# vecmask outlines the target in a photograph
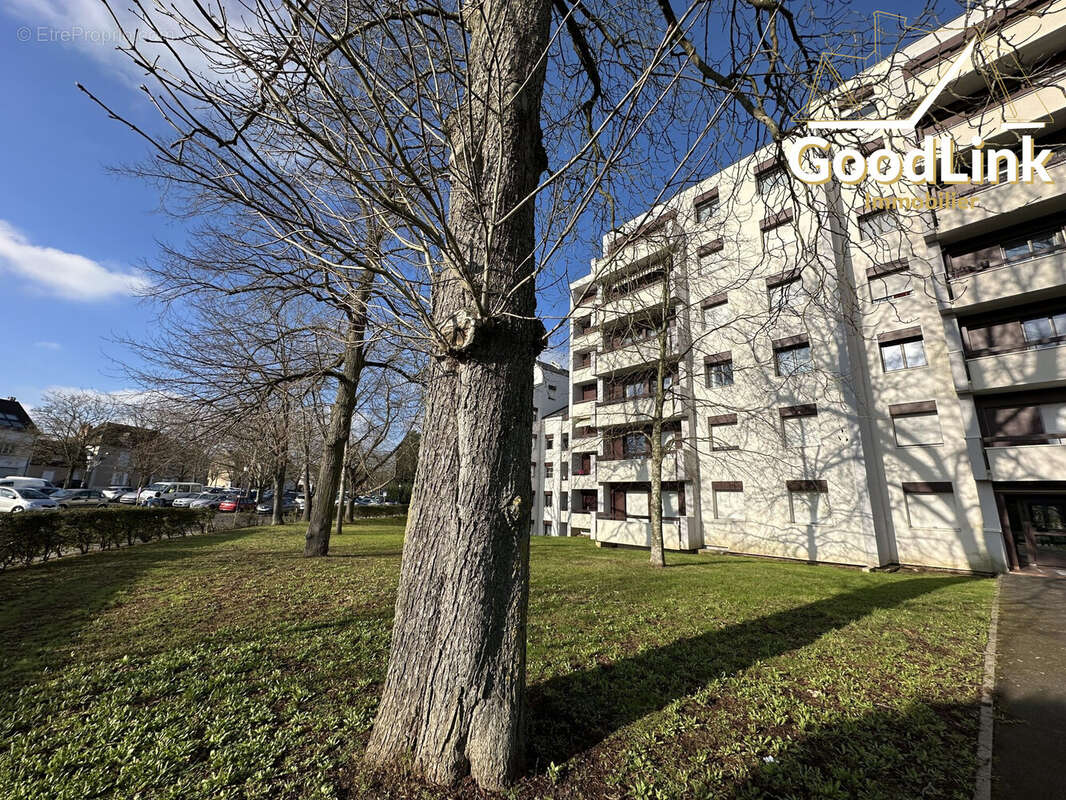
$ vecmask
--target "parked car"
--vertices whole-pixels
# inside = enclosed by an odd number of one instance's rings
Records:
[[[121,496],[133,490],[134,487],[114,485],[101,490],[101,492],[106,499],[110,502],[118,502]]]
[[[176,498],[200,494],[203,490],[202,484],[196,483],[176,482],[168,481],[155,483],[138,492],[128,492],[120,497],[120,502],[124,504],[157,505],[171,505]]]
[[[46,488],[57,488],[50,481],[40,478],[36,478],[25,476],[10,475],[0,479],[0,487],[23,488],[33,488],[39,490]]]
[[[50,494],[51,499],[55,501],[61,509],[87,507],[106,507],[109,503],[100,490],[92,489],[60,489]]]
[[[6,486],[0,486],[0,512],[13,513],[28,511],[58,510],[58,504],[46,495],[35,488]]]
[[[208,508],[219,509],[221,503],[228,499],[232,496],[218,492],[206,491],[189,500],[188,507],[193,508]],[[174,505],[177,506],[177,501]]]
[[[269,514],[273,513],[274,502],[272,493],[265,493],[261,501],[256,508],[258,514]],[[296,495],[292,492],[287,492],[282,495],[282,512],[285,513],[296,511],[298,507],[296,503]]]
[[[224,512],[249,511],[255,509],[256,505],[254,499],[249,496],[231,496],[221,500],[218,510]]]

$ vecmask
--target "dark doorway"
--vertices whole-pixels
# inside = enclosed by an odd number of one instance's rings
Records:
[[[1066,493],[1050,494],[1005,494],[1003,498],[1009,524],[1009,540],[1012,544],[1019,568],[1037,568],[1066,569]]]

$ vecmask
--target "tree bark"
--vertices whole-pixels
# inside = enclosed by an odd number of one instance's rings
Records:
[[[280,466],[275,471],[273,483],[273,492],[272,525],[280,525],[284,523],[283,510],[283,497],[286,474],[286,466],[283,461]]]
[[[303,477],[304,488],[303,492],[305,500],[302,515],[302,520],[306,522],[310,521],[312,503],[310,477],[310,464],[309,460],[305,460],[304,464]]]
[[[309,557],[328,555],[330,532],[335,511],[340,514],[340,507],[334,505],[344,466],[344,452],[350,436],[352,416],[356,405],[359,382],[365,361],[367,307],[374,278],[373,273],[367,272],[363,277],[353,305],[343,363],[343,375],[338,381],[337,391],[331,411],[329,425],[324,442],[316,489],[320,502],[314,503],[311,508],[305,540],[304,556]]]
[[[543,346],[543,325],[535,320],[534,271],[535,229],[532,195],[546,163],[539,122],[551,5],[545,0],[488,0],[466,19],[470,31],[468,92],[452,126],[449,224],[458,244],[445,257],[461,252],[467,275],[479,276],[482,308],[503,309],[485,316],[449,265],[434,279],[433,316],[450,340],[432,363],[428,382],[424,428],[405,540],[386,682],[367,753],[376,763],[408,763],[414,771],[437,783],[453,783],[468,775],[484,788],[498,791],[514,780],[522,766],[525,719],[526,628],[531,494],[530,460],[533,362]]]
[[[335,531],[335,535],[339,537],[343,533],[344,513],[344,501],[346,470],[342,469],[340,475],[339,492],[336,502]],[[342,465],[345,459],[346,451],[342,456]]]

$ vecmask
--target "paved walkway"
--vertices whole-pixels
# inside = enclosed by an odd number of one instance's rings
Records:
[[[996,679],[993,778],[992,797],[998,800],[1059,800],[1066,797],[1066,579],[1009,574],[1001,578]]]

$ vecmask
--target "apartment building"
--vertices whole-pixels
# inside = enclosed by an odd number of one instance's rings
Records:
[[[36,438],[38,434],[37,430],[25,409],[13,396],[0,400],[0,476],[13,475],[24,475],[31,459]]]
[[[1066,3],[1025,0],[988,15],[978,10],[920,38],[819,100],[812,119],[889,120],[918,116],[914,130],[889,124],[827,136],[833,149],[853,147],[843,174],[826,181],[800,181],[795,167],[817,168],[811,152],[789,165],[789,146],[763,148],[606,235],[588,275],[572,283],[570,415],[570,525],[604,544],[649,545],[650,431],[661,426],[664,536],[667,548],[717,550],[876,567],[898,564],[989,572],[1066,569],[1066,261]],[[954,143],[927,183],[874,181],[876,169],[943,133]],[[1011,181],[1013,163],[1024,162],[1023,134],[1054,153],[1045,164],[1050,180]],[[983,174],[961,183],[948,170],[1000,150]],[[655,396],[660,369],[666,389],[659,414]]]
[[[569,500],[569,442],[570,436],[568,411],[569,379],[568,370],[538,359],[534,368],[534,420],[532,434],[532,453],[531,470],[533,486],[533,508],[531,530],[532,535],[563,536],[570,535]]]

